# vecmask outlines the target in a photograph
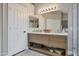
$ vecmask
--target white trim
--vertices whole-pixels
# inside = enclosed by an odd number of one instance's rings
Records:
[[[77,55],[77,38],[78,40],[77,35],[77,26],[78,28],[77,23],[77,19],[78,21],[77,14],[77,4],[73,4],[73,54],[74,56]]]

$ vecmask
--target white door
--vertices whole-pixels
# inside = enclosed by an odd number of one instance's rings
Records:
[[[24,37],[24,26],[25,28],[24,24],[24,21],[25,17],[24,19],[25,15],[23,11],[25,10],[25,8],[19,5],[15,4],[9,4],[8,11],[8,55],[12,55],[17,53],[25,49],[26,47],[25,41],[27,43],[25,38]],[[25,31],[26,31],[26,30],[25,29]]]
[[[8,5],[8,55],[10,55],[14,54],[15,46],[14,48],[15,41],[14,43],[15,38],[14,31],[14,7],[13,9],[11,5]]]
[[[25,49],[24,46],[24,17],[23,8],[18,8],[18,24],[17,28],[18,32],[18,40],[19,40],[18,44],[18,48],[17,49],[21,50]]]
[[[23,16],[24,20],[23,18],[24,22],[23,21],[24,25],[24,32],[25,30],[24,35],[24,40],[25,44],[24,42],[24,48],[27,49],[28,49],[28,35],[27,37],[28,33],[27,35],[28,27],[28,17],[27,8],[23,10],[24,12],[24,18]]]

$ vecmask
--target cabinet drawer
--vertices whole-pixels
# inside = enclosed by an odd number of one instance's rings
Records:
[[[66,49],[66,45],[67,47],[66,42],[67,37],[63,36],[59,36],[55,35],[57,36],[51,35],[52,36],[48,35],[36,34],[29,34],[29,42],[32,42],[41,44],[51,47],[63,48]]]
[[[50,36],[49,45],[49,47],[52,47],[63,48],[65,49],[66,47],[66,37],[62,36]]]
[[[64,36],[59,36],[55,35],[57,36],[50,36],[50,40],[52,40],[62,42],[66,41],[66,37]]]
[[[29,34],[29,41],[32,42],[33,42],[41,44],[48,46],[48,36],[44,35],[36,34]]]
[[[66,43],[64,42],[62,42],[50,40],[49,47],[52,47],[63,48],[65,49],[66,47]]]

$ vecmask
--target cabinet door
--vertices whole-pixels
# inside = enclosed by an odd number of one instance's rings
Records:
[[[13,7],[10,5],[8,5],[8,54],[10,55],[14,54],[14,52],[15,48],[14,50],[15,46],[14,48],[15,41],[14,43],[15,37],[16,39],[14,32],[15,34],[14,29],[14,23],[15,25],[14,18],[14,7]]]
[[[66,37],[64,36],[50,36],[49,43],[49,47],[51,47],[62,48],[66,49]]]
[[[48,35],[44,35],[36,34],[29,34],[29,41],[32,42],[42,44],[48,46],[48,37],[49,39]]]

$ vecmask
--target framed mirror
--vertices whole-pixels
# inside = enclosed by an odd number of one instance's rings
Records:
[[[29,28],[39,28],[39,18],[33,16],[29,16]]]

